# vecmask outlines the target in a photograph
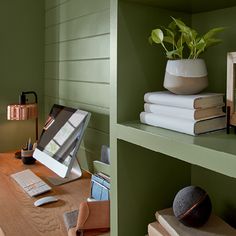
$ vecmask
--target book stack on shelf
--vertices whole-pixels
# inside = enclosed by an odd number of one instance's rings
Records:
[[[236,229],[233,228],[229,225],[223,220],[219,217],[213,214],[212,214],[207,222],[203,226],[196,228],[186,226],[180,222],[178,220],[175,216],[173,212],[172,208],[167,208],[156,212],[155,216],[157,221],[153,222],[148,225],[148,236],[188,236],[192,235],[197,236],[232,236],[236,235]]]
[[[223,94],[213,93],[204,93],[192,95],[177,95],[172,93],[168,91],[160,91],[158,92],[150,92],[145,94],[144,99],[144,111],[140,113],[140,121],[145,124],[151,125],[176,131],[192,135],[196,135],[222,129],[226,127],[226,116],[223,111],[224,103],[223,98]]]

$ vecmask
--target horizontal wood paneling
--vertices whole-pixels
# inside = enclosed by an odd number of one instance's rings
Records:
[[[45,46],[45,60],[46,62],[51,61],[72,60],[94,59],[99,58],[109,58],[109,35],[103,35],[95,37],[83,39],[64,42]]]
[[[109,59],[105,59],[103,60],[95,60],[77,61],[73,61],[55,62],[51,62],[45,63],[45,78],[52,79],[68,80],[79,81],[95,82],[100,83],[109,83],[110,79],[109,78],[109,63],[110,63]]]
[[[86,147],[87,150],[91,150],[99,152],[101,151],[101,146],[104,144],[108,144],[109,142],[109,135],[106,133],[100,131],[94,130],[96,129],[87,128],[84,138],[81,144],[82,144],[82,146]]]
[[[92,173],[93,169],[93,161],[95,160],[99,160],[100,158],[100,152],[96,152],[88,150],[83,147],[82,147],[78,150],[78,154],[77,155],[81,168],[87,170]]]
[[[61,4],[66,2],[67,1],[69,0],[45,0],[45,10],[47,10],[55,7]]]
[[[45,84],[44,93],[47,96],[51,96],[57,98],[59,98],[59,81],[57,80],[45,80],[44,86]]]
[[[109,133],[109,109],[99,107],[92,105],[82,104],[78,102],[61,99],[58,98],[45,96],[45,120],[53,104],[59,104],[75,108],[77,109],[77,108],[88,111],[92,114],[91,115],[90,122],[89,121],[88,127],[98,130],[103,131],[101,132]]]
[[[45,92],[44,96],[45,100],[45,118],[54,103],[81,109],[91,112],[91,118],[82,143],[78,153],[80,162],[83,168],[91,171],[93,167],[93,160],[100,159],[101,146],[105,144],[109,145],[109,90],[110,78],[109,73],[110,54],[109,50],[110,32],[110,19],[109,0],[101,0],[97,1],[93,0],[56,0],[51,1],[47,0],[46,4],[45,41]]]
[[[96,35],[105,34],[109,33],[110,29],[109,28],[109,14],[110,14],[108,9],[106,9],[106,10],[92,14],[81,17],[68,22],[65,22],[46,29],[45,34],[45,43],[47,44],[74,39],[82,38]]]
[[[70,20],[71,20],[78,17],[90,14],[101,11],[105,9],[109,9],[109,0],[80,0],[70,0],[64,4],[52,9],[47,11],[46,14],[46,22],[45,20],[46,27]]]
[[[60,83],[59,90],[60,98],[75,101],[79,101],[82,103],[88,104],[92,104],[97,106],[109,108],[109,85],[105,84],[90,84],[81,82],[75,83],[77,82],[67,82],[63,81],[61,82]]]
[[[95,84],[80,82],[61,81],[57,80],[45,80],[45,95],[56,97],[67,100],[74,101],[78,101],[81,103],[90,104],[106,108],[110,107],[109,106],[109,85],[107,84]]]
[[[82,168],[84,168],[91,171],[93,170],[93,161],[97,159],[98,160],[100,160],[101,156],[101,146],[105,144],[105,145],[109,145],[109,134],[104,133],[97,131],[93,129],[87,128],[80,148],[78,152],[79,160],[81,164]]]

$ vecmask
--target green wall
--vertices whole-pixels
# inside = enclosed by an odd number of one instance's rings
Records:
[[[101,0],[97,1],[91,0],[72,0],[56,1],[46,0],[45,5],[45,14],[46,18],[45,27],[45,112],[48,112],[53,103],[66,105],[86,110],[92,113],[91,120],[88,127],[81,147],[79,151],[80,162],[83,168],[91,170],[92,165],[92,160],[100,158],[100,154],[101,144],[109,144],[109,86],[110,82],[109,75],[109,52],[110,30],[109,19],[110,17],[109,0]]]
[[[227,53],[232,51],[236,51],[235,39],[236,37],[236,31],[234,30],[236,26],[235,16],[236,12],[236,7],[230,7],[232,8],[227,8],[219,10],[208,12],[193,14],[192,17],[192,23],[193,27],[197,29],[201,34],[206,33],[210,29],[214,27],[225,27],[225,30],[216,37],[222,38],[222,43],[213,47],[209,48],[203,55],[207,65],[209,82],[209,86],[207,89],[210,91],[226,93],[226,83]]]
[[[44,55],[44,0],[31,1],[33,0],[0,0],[0,68],[0,74],[1,77],[0,82],[0,152],[21,148],[25,143],[29,137],[34,138],[34,121],[29,121],[15,122],[6,120],[6,110],[7,104],[18,102],[18,96],[23,91],[33,90],[37,92],[40,105],[40,112],[43,108],[43,77],[44,65],[43,61]]]
[[[236,45],[235,43],[236,33],[235,29],[236,25],[235,19],[236,7],[229,8],[202,13],[193,14],[192,19],[192,24],[194,28],[198,28],[200,32],[204,33],[213,27],[217,27],[222,26],[226,27],[225,31],[219,35],[223,41],[220,45],[208,49],[208,50],[204,55],[208,70],[209,85],[208,90],[211,91],[226,93],[226,84],[227,52],[236,51]],[[236,189],[236,184],[235,179],[225,176],[193,165],[192,170],[192,183],[203,187],[209,194],[213,203],[213,211],[222,216],[227,222],[236,227],[236,203],[235,199]]]

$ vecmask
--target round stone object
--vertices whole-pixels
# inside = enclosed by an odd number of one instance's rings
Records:
[[[201,188],[197,186],[187,186],[179,191],[176,195],[173,202],[173,210],[174,214],[180,222],[187,226],[194,227],[199,227],[205,224],[209,218],[211,213],[212,208],[211,201],[206,191]]]

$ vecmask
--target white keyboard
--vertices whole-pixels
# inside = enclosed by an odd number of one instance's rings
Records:
[[[52,189],[52,188],[36,175],[29,169],[27,169],[22,171],[11,175],[11,176],[19,185],[28,195],[32,197],[43,193],[48,191]]]

